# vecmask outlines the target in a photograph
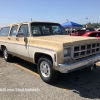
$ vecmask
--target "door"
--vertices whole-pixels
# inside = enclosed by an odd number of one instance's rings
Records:
[[[16,51],[20,58],[26,59],[29,58],[29,52],[28,54],[29,48],[29,35],[30,37],[29,30],[28,26],[29,28],[28,24],[22,24],[20,27],[18,32],[22,33],[25,35],[22,37],[16,37],[16,46],[15,44]]]
[[[16,33],[18,29],[18,25],[13,25],[15,26],[12,26],[10,33],[8,37],[8,44],[7,48],[10,53],[15,54],[16,52],[15,46],[16,38]]]

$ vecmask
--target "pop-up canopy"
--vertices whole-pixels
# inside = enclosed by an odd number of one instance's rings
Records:
[[[71,22],[66,22],[62,24],[61,24],[64,28],[71,27],[82,27],[82,25],[80,24],[78,24],[74,22],[69,21]]]

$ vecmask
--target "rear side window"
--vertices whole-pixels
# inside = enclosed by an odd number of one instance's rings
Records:
[[[16,36],[17,28],[18,30],[18,25],[16,25],[12,27],[10,34],[10,36]]]
[[[0,35],[5,36],[7,36],[9,32],[10,28],[11,27],[5,27],[1,29],[0,34]]]

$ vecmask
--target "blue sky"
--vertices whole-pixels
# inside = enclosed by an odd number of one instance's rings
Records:
[[[99,14],[100,6],[100,0],[0,0],[0,26],[8,25],[9,24],[18,22],[29,21],[31,20],[31,18],[34,20],[50,21],[54,22],[63,23],[67,21],[67,20],[76,22],[80,24],[84,24],[90,21],[91,22],[100,22],[100,12]],[[88,17],[88,19],[85,18]]]

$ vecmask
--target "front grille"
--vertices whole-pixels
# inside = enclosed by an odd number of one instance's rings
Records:
[[[76,59],[88,56],[93,55],[100,52],[100,43],[94,43],[90,44],[82,45],[74,46],[74,49],[73,58]]]

